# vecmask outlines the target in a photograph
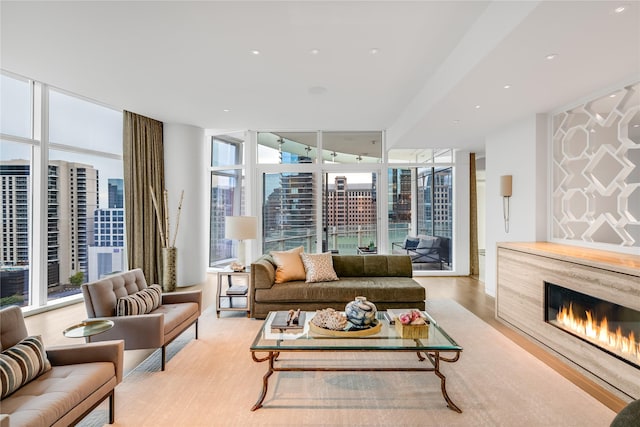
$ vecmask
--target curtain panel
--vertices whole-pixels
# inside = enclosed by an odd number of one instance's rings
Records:
[[[470,216],[470,243],[469,247],[470,251],[470,274],[474,276],[479,276],[479,263],[478,240],[478,228],[477,205],[476,157],[475,153],[470,153],[470,168],[469,172],[470,176],[470,197],[469,204],[470,210],[469,214]]]
[[[124,114],[123,133],[124,174],[126,225],[128,260],[129,268],[142,268],[148,283],[159,283],[162,273],[162,245],[158,225],[158,221],[154,207],[150,187],[161,201],[162,193],[165,187],[164,172],[163,123],[125,110]],[[160,214],[160,220],[164,221],[165,214],[163,203],[159,202],[158,207]]]

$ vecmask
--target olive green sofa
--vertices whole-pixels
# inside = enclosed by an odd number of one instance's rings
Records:
[[[394,308],[414,308],[425,309],[426,289],[413,279],[413,275],[411,257],[406,255],[332,255],[333,266],[339,280],[335,281],[308,283],[304,281],[293,281],[275,284],[275,264],[271,255],[263,255],[251,264],[250,303],[251,318],[263,319],[271,311],[298,309],[310,311],[331,307],[337,310],[344,310],[346,304],[358,296],[364,296],[375,304],[379,311]]]

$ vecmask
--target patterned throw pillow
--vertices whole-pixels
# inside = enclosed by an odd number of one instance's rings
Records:
[[[0,355],[0,374],[2,386],[0,400],[11,394],[38,376],[51,369],[51,365],[46,356],[43,343],[40,336],[31,336],[24,339],[14,346],[4,351]]]
[[[116,316],[122,316],[144,314],[149,313],[153,308],[154,302],[151,294],[144,289],[128,296],[118,298],[116,309]]]
[[[271,251],[270,253],[274,260],[276,266],[275,279],[275,283],[283,283],[298,280],[305,280],[306,276],[305,269],[300,256],[303,251],[303,247],[302,246],[286,251]]]
[[[326,281],[334,281],[339,280],[333,266],[332,254],[329,252],[326,253],[314,254],[301,253],[300,255],[306,271],[306,283],[310,283]]]
[[[153,303],[152,307],[150,311],[152,311],[156,309],[160,306],[161,302],[162,289],[160,285],[156,284],[154,284],[144,289],[143,291],[147,293],[151,296]]]

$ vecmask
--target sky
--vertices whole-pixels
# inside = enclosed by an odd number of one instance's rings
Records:
[[[122,112],[52,89],[50,93],[49,112],[49,139],[52,144],[49,154],[50,160],[62,160],[87,164],[99,170],[100,182],[100,207],[106,207],[108,199],[108,178],[123,178],[122,153]],[[0,78],[0,133],[31,139],[31,87],[29,82],[2,74]],[[19,159],[30,160],[32,147],[37,145],[2,140],[0,144],[0,161]],[[106,153],[108,157],[95,156],[87,152],[80,153],[71,151],[75,149],[97,151]]]

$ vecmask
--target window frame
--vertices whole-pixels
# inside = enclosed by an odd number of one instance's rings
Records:
[[[122,110],[44,83],[8,72],[0,69],[2,74],[12,78],[29,81],[31,88],[31,138],[0,133],[0,138],[6,142],[25,144],[31,146],[30,168],[31,176],[29,192],[30,196],[29,229],[29,299],[21,309],[26,313],[35,313],[74,303],[83,298],[80,292],[71,295],[49,300],[48,295],[48,238],[44,237],[48,235],[48,202],[49,198],[48,183],[50,162],[49,155],[50,150],[100,157],[123,162],[123,155],[71,146],[60,143],[50,143],[49,138],[50,123],[49,94],[53,91],[96,105],[116,111],[122,114]],[[127,258],[126,240],[123,245],[125,269]],[[91,244],[87,243],[87,254]],[[94,212],[88,216],[93,217]]]

